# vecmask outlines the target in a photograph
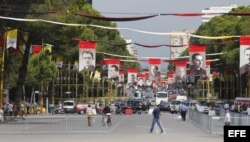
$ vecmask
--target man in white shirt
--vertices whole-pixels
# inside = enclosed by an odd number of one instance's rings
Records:
[[[89,104],[86,110],[86,113],[88,121],[88,126],[91,127],[92,125],[92,123],[93,119],[92,121],[93,117],[93,110],[90,104]]]
[[[231,115],[230,114],[228,109],[226,109],[225,122],[225,126],[230,126]]]

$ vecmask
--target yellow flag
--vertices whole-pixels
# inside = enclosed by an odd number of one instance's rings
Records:
[[[9,31],[8,30],[7,35],[6,48],[11,48],[11,47],[16,49],[17,47],[17,29],[14,29]]]
[[[52,46],[54,45],[48,44],[43,44],[43,49],[44,51],[48,51],[50,54],[52,51]]]

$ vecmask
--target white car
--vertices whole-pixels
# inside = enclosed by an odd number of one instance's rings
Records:
[[[73,113],[74,111],[75,104],[74,100],[65,100],[63,103],[63,108],[65,113]]]
[[[198,112],[207,113],[209,112],[208,103],[204,101],[194,100],[196,101],[191,101],[190,104],[190,108],[192,108],[198,111]]]
[[[170,107],[170,112],[173,113],[177,113],[179,110],[180,101],[174,100],[172,102],[171,100]]]

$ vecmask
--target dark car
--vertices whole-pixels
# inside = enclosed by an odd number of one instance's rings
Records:
[[[161,101],[159,105],[160,110],[163,111],[170,111],[170,103],[165,101]]]
[[[139,99],[131,99],[133,100],[128,100],[127,102],[127,106],[131,107],[134,113],[136,113],[138,111],[145,111],[146,109],[145,104],[144,106],[143,100]]]

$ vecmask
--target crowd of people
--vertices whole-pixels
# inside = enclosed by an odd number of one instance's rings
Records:
[[[14,120],[15,117],[20,116],[20,118],[25,119],[26,119],[27,115],[31,113],[31,108],[36,109],[34,108],[38,108],[39,107],[35,104],[31,105],[31,104],[25,101],[21,101],[19,105],[15,105],[15,103],[13,102],[8,103],[4,104],[5,105],[1,108],[0,109],[0,122],[2,123]]]

